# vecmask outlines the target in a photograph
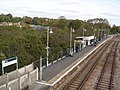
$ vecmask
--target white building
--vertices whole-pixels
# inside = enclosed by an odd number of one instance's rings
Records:
[[[80,50],[86,47],[87,46],[91,45],[92,44],[93,44],[95,37],[93,36],[82,36],[80,37],[76,37],[74,41],[74,52],[76,52],[76,45],[79,44],[79,47],[78,47]]]

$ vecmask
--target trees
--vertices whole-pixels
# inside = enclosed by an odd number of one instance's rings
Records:
[[[38,17],[34,17],[32,20],[32,24],[36,25],[40,25],[41,23],[40,19]]]
[[[42,30],[44,31],[39,31],[28,29],[21,29],[17,27],[8,26],[6,27],[2,26],[1,28],[0,26],[0,43],[1,41],[0,46],[0,60],[2,60],[6,58],[9,58],[14,56],[18,56],[19,60],[18,59],[19,63],[19,67],[21,67],[30,63],[34,61],[34,60],[38,60],[40,55],[41,56],[46,57],[46,31]],[[52,55],[56,56],[59,51],[62,51],[62,49],[67,48],[69,44],[69,38],[65,37],[70,35],[65,31],[63,30],[55,30],[52,36],[50,36],[50,41],[51,53],[51,57]],[[41,39],[45,38],[44,39],[44,40]],[[43,62],[45,62],[44,60]]]
[[[77,19],[75,20],[71,20],[69,23],[68,27],[70,28],[71,27],[75,29],[79,29],[81,27],[82,23],[83,22]]]
[[[27,16],[24,16],[23,19],[24,22],[28,24],[31,24],[32,22],[32,18]]]
[[[11,18],[9,16],[2,14],[0,16],[0,22],[10,22],[11,20]]]
[[[57,25],[58,28],[61,29],[67,29],[68,21],[65,19],[59,19]]]
[[[101,32],[107,33],[110,28],[110,27],[109,23],[107,19],[97,18],[93,19],[91,19],[87,20],[87,24],[88,22],[91,26],[92,31],[93,29],[93,34],[96,29],[98,33],[100,29]]]
[[[105,29],[109,28],[110,24],[109,26],[109,23],[107,19],[98,18],[94,18],[96,19],[91,19],[87,20],[87,22],[92,24],[94,28]]]
[[[120,26],[113,25],[111,29],[110,30],[113,34],[120,33]]]
[[[17,22],[21,22],[22,20],[22,18],[20,17],[14,17],[13,19],[12,17],[12,22],[17,23]]]
[[[22,21],[22,18],[18,17],[13,17],[12,14],[5,14],[7,15],[1,14],[0,17],[0,22],[14,22],[14,23]]]

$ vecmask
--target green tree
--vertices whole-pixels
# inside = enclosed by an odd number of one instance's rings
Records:
[[[113,25],[110,31],[114,34],[118,33],[119,29],[119,27],[115,25]]]
[[[32,23],[36,25],[40,25],[41,23],[40,19],[38,17],[34,17],[32,21]]]
[[[31,24],[32,22],[32,18],[27,16],[24,16],[23,19],[24,22],[28,24]]]
[[[69,22],[65,19],[60,19],[57,24],[57,27],[60,29],[67,29],[68,23]]]
[[[21,22],[22,20],[22,18],[20,17],[14,17],[13,19],[12,17],[12,22],[17,23],[17,22]]]
[[[0,53],[0,62],[4,59],[6,58],[5,54],[1,52]]]
[[[68,27],[70,28],[71,27],[75,29],[79,29],[81,27],[82,23],[80,20],[76,19],[77,20],[71,20],[69,23]]]

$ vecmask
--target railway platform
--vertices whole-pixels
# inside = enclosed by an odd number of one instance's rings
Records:
[[[37,81],[35,85],[30,89],[32,90],[50,90],[50,88],[60,81],[64,76],[65,78],[65,75],[69,73],[70,69],[71,70],[81,62],[83,62],[81,61],[85,58],[95,50],[103,43],[108,39],[103,39],[103,41],[100,41],[96,47],[94,46],[89,46],[85,48],[77,53],[74,54],[73,57],[68,57],[63,60],[60,61],[44,69],[43,70],[43,80],[41,81]]]

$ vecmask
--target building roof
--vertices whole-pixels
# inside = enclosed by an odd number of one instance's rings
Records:
[[[94,36],[83,36],[79,37],[75,37],[75,39],[79,39],[86,40],[90,40],[94,39]]]

